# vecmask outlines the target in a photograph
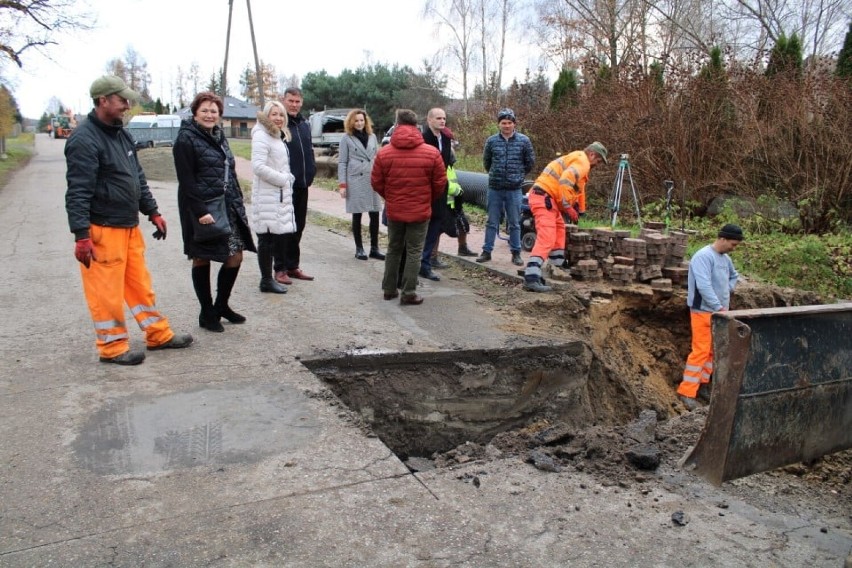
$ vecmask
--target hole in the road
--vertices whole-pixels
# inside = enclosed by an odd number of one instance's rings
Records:
[[[510,349],[358,355],[348,355],[337,358],[303,360],[303,364],[323,380],[344,403],[363,418],[386,445],[404,461],[413,457],[430,457],[436,452],[446,451],[468,441],[485,443],[498,433],[521,426],[538,417],[547,415],[577,426],[590,423],[594,417],[587,385],[592,354],[587,345],[579,341],[560,345]]]

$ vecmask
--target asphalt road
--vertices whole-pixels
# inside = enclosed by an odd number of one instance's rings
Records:
[[[350,238],[312,224],[305,233],[303,268],[318,278],[313,282],[297,282],[287,295],[260,294],[254,255],[248,255],[231,304],[249,320],[218,335],[199,331],[189,263],[181,254],[174,184],[154,183],[153,190],[171,230],[166,242],[148,241],[148,259],[160,307],[176,329],[193,332],[197,341],[187,350],[150,353],[143,365],[128,368],[99,364],[64,210],[64,142],[38,135],[34,160],[0,191],[0,293],[3,317],[0,321],[0,566],[413,566],[841,566],[852,544],[847,520],[816,519],[760,508],[676,471],[661,471],[647,481],[620,488],[580,473],[548,473],[508,458],[412,475],[378,438],[365,435],[351,415],[299,360],[354,351],[432,351],[473,347],[500,347],[518,339],[505,335],[503,323],[461,280],[425,283],[423,306],[407,307],[380,299],[381,263],[353,261]],[[673,512],[686,513],[685,527],[671,522]],[[134,346],[142,346],[141,333],[131,330]]]

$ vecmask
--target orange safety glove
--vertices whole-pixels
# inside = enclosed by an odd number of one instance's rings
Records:
[[[82,238],[84,239],[77,240],[75,244],[75,252],[74,252],[76,259],[88,269],[90,266],[91,260],[94,259],[93,248],[93,243],[91,238]]]
[[[154,224],[157,229],[153,234],[153,237],[158,240],[166,238],[167,232],[167,228],[166,223],[164,219],[160,214],[154,214],[149,216],[149,220]]]

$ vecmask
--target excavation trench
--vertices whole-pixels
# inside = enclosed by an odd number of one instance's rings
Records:
[[[302,360],[303,364],[321,379],[348,408],[357,413],[379,438],[403,460],[415,457],[429,458],[468,442],[486,445],[495,435],[543,420],[562,424],[576,432],[594,425],[613,426],[633,420],[642,410],[653,409],[662,418],[675,413],[673,382],[683,361],[676,344],[689,338],[673,333],[667,315],[661,321],[636,315],[636,306],[629,302],[614,301],[588,307],[595,325],[575,339],[563,343],[504,349],[479,349],[413,353],[357,354]],[[639,338],[654,338],[657,343],[650,351]],[[666,338],[665,345],[659,345],[661,336]]]

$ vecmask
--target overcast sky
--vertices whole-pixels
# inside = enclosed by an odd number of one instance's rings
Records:
[[[25,52],[23,70],[7,64],[15,97],[24,116],[37,119],[47,110],[51,97],[56,97],[76,112],[85,113],[92,107],[87,90],[93,80],[104,73],[107,61],[123,57],[128,47],[132,47],[147,63],[152,82],[150,91],[153,98],[170,103],[178,65],[186,71],[194,61],[199,64],[204,84],[223,65],[228,15],[228,0],[85,0],[97,16],[96,30],[55,37],[59,45],[47,48],[52,61],[34,52]],[[372,63],[408,65],[419,72],[423,59],[432,60],[443,42],[435,34],[434,24],[422,17],[423,0],[324,0],[316,2],[295,2],[291,0],[253,0],[251,4],[259,59],[274,65],[279,74],[303,76],[324,69],[330,74]],[[239,74],[253,59],[246,3],[241,0],[234,0],[228,72],[231,95],[239,96]],[[506,81],[522,76],[526,67],[537,68],[537,63],[529,59],[527,50],[514,42],[508,53]],[[451,78],[449,89],[460,96],[460,86]],[[449,76],[455,72],[447,61],[443,68]]]

